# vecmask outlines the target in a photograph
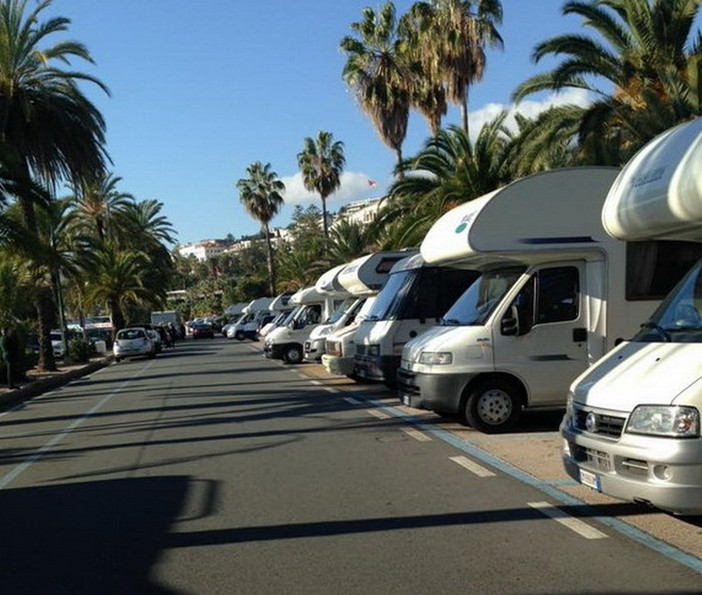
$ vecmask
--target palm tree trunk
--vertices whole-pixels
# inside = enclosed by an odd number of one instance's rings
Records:
[[[396,168],[397,175],[399,179],[404,179],[404,171],[402,167],[403,158],[401,145],[395,148],[396,158],[397,163]]]
[[[328,228],[327,219],[326,200],[326,196],[322,195],[321,196],[323,216],[323,228],[324,232],[325,240],[328,240]]]
[[[462,127],[465,133],[467,138],[469,138],[469,126],[468,109],[468,105],[467,92],[461,103],[460,108]]]
[[[54,305],[52,291],[50,287],[39,287],[35,300],[35,308],[37,313],[39,336],[39,352],[38,369],[43,372],[57,370],[50,335],[53,324],[54,317]]]
[[[264,224],[264,232],[266,241],[269,276],[270,289],[272,297],[276,295],[276,276],[275,265],[273,257],[273,253],[268,224]]]

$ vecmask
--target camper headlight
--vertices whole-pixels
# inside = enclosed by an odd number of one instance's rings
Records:
[[[626,432],[631,433],[687,438],[700,437],[700,425],[699,412],[696,408],[687,406],[673,406],[641,405],[636,407],[630,416],[626,428]]]
[[[420,364],[431,365],[451,365],[453,362],[453,354],[450,352],[429,352],[425,351],[420,354],[419,361]]]

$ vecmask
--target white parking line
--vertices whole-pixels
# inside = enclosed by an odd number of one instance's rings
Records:
[[[403,432],[416,440],[420,442],[425,442],[433,440],[430,436],[413,428],[401,428]]]
[[[533,508],[538,510],[548,517],[552,518],[556,521],[587,539],[599,539],[606,538],[607,535],[584,522],[576,518],[569,515],[559,508],[546,502],[531,502],[527,504]]]
[[[464,456],[454,456],[449,459],[456,463],[480,477],[494,477],[495,473],[471,460]]]
[[[370,415],[374,416],[379,419],[389,419],[391,416],[379,410],[373,409],[368,409],[367,411]]]
[[[349,403],[353,405],[359,405],[361,402],[358,400],[352,397],[343,397],[344,400]]]
[[[310,382],[311,384],[321,386],[323,383],[321,381],[317,380],[310,380]]]

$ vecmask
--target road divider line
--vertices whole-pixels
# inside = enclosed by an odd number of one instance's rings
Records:
[[[582,521],[568,514],[559,508],[546,502],[530,502],[528,505],[578,534],[587,539],[601,539],[609,537],[604,533]]]
[[[367,413],[379,419],[388,419],[391,417],[389,414],[385,413],[382,411],[374,409],[369,409],[368,408]]]
[[[461,466],[470,471],[476,475],[480,477],[494,477],[496,474],[488,469],[471,460],[464,456],[454,456],[449,459]]]
[[[412,428],[407,428],[401,428],[401,430],[409,436],[420,442],[432,441],[432,438],[426,434],[422,432]]]

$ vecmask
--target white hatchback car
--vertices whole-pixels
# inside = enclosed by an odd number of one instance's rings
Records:
[[[152,359],[156,354],[156,348],[154,343],[147,333],[146,329],[139,327],[131,327],[118,330],[113,346],[114,359],[118,362],[125,357],[146,356]]]

